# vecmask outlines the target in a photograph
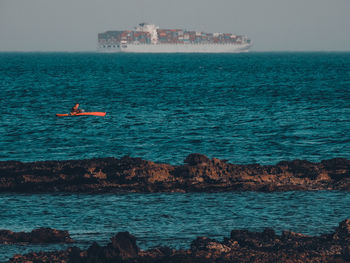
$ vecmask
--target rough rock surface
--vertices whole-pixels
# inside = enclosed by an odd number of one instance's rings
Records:
[[[261,165],[257,164],[243,165],[236,165],[215,158],[211,159],[201,154],[190,154],[185,160],[184,165],[173,166],[168,164],[160,164],[138,158],[124,157],[120,159],[112,158],[106,158],[86,160],[60,161],[46,161],[26,163],[15,161],[0,161],[0,192],[110,192],[121,191],[144,192],[194,192],[243,191],[278,191],[301,190],[350,190],[350,160],[340,158],[322,161],[318,163],[299,160],[281,162],[275,165]]]
[[[33,230],[30,232],[14,232],[7,230],[0,230],[0,244],[4,244],[25,243],[31,243],[35,244],[42,243],[69,243],[73,242],[68,232],[69,231],[58,230],[50,228],[39,228]]]
[[[225,238],[222,242],[212,239],[204,237],[199,237],[191,243],[190,249],[184,250],[176,250],[165,247],[156,248],[144,251],[139,250],[136,244],[136,239],[127,232],[119,233],[111,239],[111,243],[103,247],[95,243],[87,250],[83,251],[77,248],[70,248],[64,251],[35,253],[14,256],[9,262],[15,263],[24,262],[74,262],[88,263],[99,262],[103,263],[112,262],[120,262],[148,263],[153,262],[162,263],[175,262],[179,263],[184,262],[219,262],[217,263],[234,262],[242,263],[255,262],[263,263],[272,262],[341,262],[350,262],[350,220],[343,220],[334,233],[314,237],[288,231],[285,231],[280,235],[275,234],[274,230],[268,228],[261,232],[250,232],[246,230],[233,230],[229,238]]]

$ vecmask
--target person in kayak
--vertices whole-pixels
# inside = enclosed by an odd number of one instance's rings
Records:
[[[75,114],[84,112],[84,111],[83,109],[79,109],[79,103],[76,103],[72,108],[70,113],[71,115],[75,115]]]

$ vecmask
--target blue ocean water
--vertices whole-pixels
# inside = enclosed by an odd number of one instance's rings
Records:
[[[206,54],[108,54],[86,53],[0,53],[0,161],[11,160],[30,161],[132,156],[159,162],[181,164],[188,154],[196,152],[238,163],[274,164],[281,160],[302,159],[313,161],[337,157],[350,158],[350,53],[289,53]],[[141,247],[146,248],[160,244],[175,247],[186,247],[198,234],[221,239],[233,229],[246,228],[259,231],[266,227],[273,227],[277,232],[286,229],[313,235],[332,231],[341,220],[350,217],[349,192],[320,192],[250,193],[129,194],[75,195],[40,194],[34,195],[0,194],[0,228],[15,231],[29,231],[37,227],[52,227],[69,231],[79,247],[86,247],[94,240],[104,244],[115,232],[128,230],[136,236]],[[16,254],[30,251],[61,249],[63,245],[0,245],[0,262]],[[67,113],[76,101],[87,111],[107,111],[106,117],[56,117],[55,113]]]
[[[339,222],[350,216],[350,194],[346,192],[326,191],[318,192],[287,192],[265,193],[244,192],[222,193],[172,193],[140,194],[136,193],[91,195],[82,194],[66,195],[48,194],[36,195],[0,194],[0,229],[10,229],[14,231],[30,231],[35,228],[44,226],[58,229],[69,230],[73,239],[78,242],[73,245],[85,248],[95,241],[102,245],[107,243],[113,235],[121,231],[128,231],[137,237],[138,245],[144,249],[161,245],[167,245],[176,248],[189,248],[190,242],[198,236],[206,236],[220,240],[230,235],[232,229],[248,229],[254,231],[261,231],[266,227],[273,227],[278,234],[283,230],[290,230],[312,235],[317,235],[332,232],[337,227]],[[5,260],[15,254],[32,251],[64,249],[65,245],[25,245],[0,245],[0,261]]]
[[[87,53],[0,53],[0,160],[18,160],[25,161],[75,159],[112,156],[117,157],[128,155],[154,161],[180,164],[189,153],[197,152],[238,163],[250,163],[273,164],[281,160],[302,159],[313,161],[336,157],[350,158],[350,53],[257,53],[235,54],[109,54]],[[55,113],[67,113],[76,101],[87,111],[107,111],[107,117],[82,117],[56,118]]]

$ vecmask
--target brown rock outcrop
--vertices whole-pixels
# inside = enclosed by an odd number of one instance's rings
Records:
[[[86,160],[64,161],[48,161],[25,163],[14,161],[0,162],[0,192],[101,192],[122,191],[145,192],[176,191],[187,192],[206,191],[210,192],[225,191],[277,191],[300,190],[350,190],[350,161],[342,158],[327,160],[317,163],[299,160],[281,162],[275,165],[261,165],[257,164],[243,165],[231,164],[224,160],[212,159],[200,154],[190,154],[185,160],[184,165],[173,166],[168,164],[160,164],[138,158],[124,157],[120,159],[112,158],[106,158]]]
[[[108,245],[102,247],[95,243],[87,251],[82,251],[77,248],[70,248],[64,251],[32,253],[25,255],[17,255],[8,261],[12,263],[29,262],[61,262],[102,263],[106,262],[135,263],[149,263],[153,262],[162,263],[175,262],[179,263],[200,262],[218,262],[223,263],[227,262],[248,263],[289,262],[350,262],[350,220],[344,220],[335,231],[334,233],[313,237],[287,231],[283,231],[282,235],[278,235],[271,229],[266,229],[262,232],[252,232],[245,230],[232,230],[230,238],[225,238],[222,242],[212,239],[204,237],[200,237],[193,241],[189,249],[185,250],[176,250],[165,247],[156,248],[144,251],[139,250],[136,244],[135,237],[126,232],[117,234]]]

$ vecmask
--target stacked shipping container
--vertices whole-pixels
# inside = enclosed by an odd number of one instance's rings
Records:
[[[190,31],[186,31],[179,29],[157,29],[158,39],[158,43],[165,44],[184,44],[188,43],[195,44],[200,44],[202,43],[209,44],[213,43],[218,44],[238,44],[242,43],[242,36],[237,36],[233,34],[227,33],[210,33]],[[106,31],[108,32],[98,34],[98,41],[100,45],[118,45],[122,40],[125,43],[130,43],[151,44],[151,36],[149,32],[133,31],[127,31]]]

